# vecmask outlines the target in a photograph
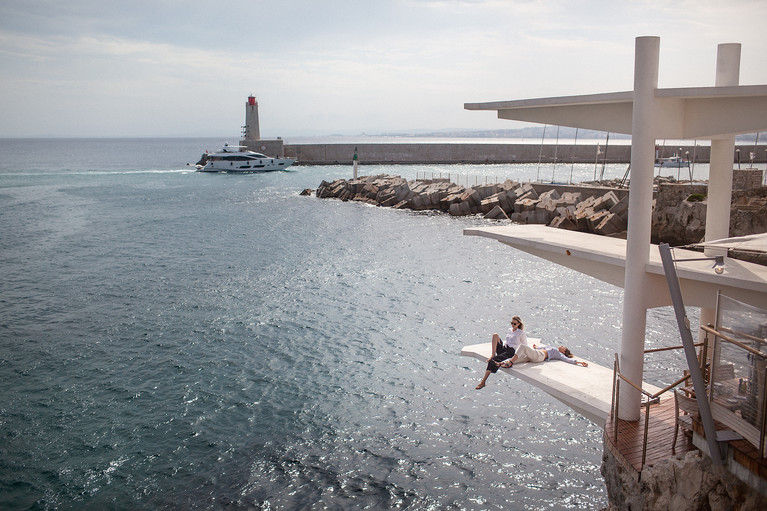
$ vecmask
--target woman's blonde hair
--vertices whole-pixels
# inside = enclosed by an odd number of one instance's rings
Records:
[[[524,326],[520,317],[516,316],[515,315],[512,319],[512,321],[517,321],[518,323],[518,328],[524,330]]]

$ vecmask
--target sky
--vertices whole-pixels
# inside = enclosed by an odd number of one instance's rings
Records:
[[[660,36],[659,87],[714,86],[717,43],[742,43],[740,84],[767,84],[767,3],[763,0],[343,0],[220,0],[216,2],[191,0],[1,0],[0,5],[0,137],[148,137],[237,136],[244,121],[247,96],[254,93],[259,103],[261,138],[397,133],[418,131],[510,129],[529,125],[497,119],[495,112],[464,110],[467,103],[632,90],[634,43],[637,36]]]

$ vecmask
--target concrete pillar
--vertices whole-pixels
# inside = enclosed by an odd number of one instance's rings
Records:
[[[711,141],[710,166],[706,218],[705,240],[710,241],[729,237],[729,225],[730,221],[735,135],[730,135]],[[741,45],[737,43],[718,44],[717,53],[717,61],[715,86],[739,86],[739,74],[741,51]],[[700,312],[700,326],[715,322],[715,309],[702,308]],[[721,251],[705,249],[705,254],[710,256],[721,255]],[[706,336],[699,330],[698,339],[701,340]]]
[[[245,142],[260,140],[260,131],[258,109],[258,104],[254,96],[250,95],[246,104]]]
[[[631,175],[629,194],[629,212],[622,331],[620,357],[620,370],[626,377],[640,386],[643,378],[644,347],[646,323],[647,281],[645,267],[649,259],[650,246],[655,140],[653,125],[655,105],[655,91],[658,85],[658,74],[660,39],[656,37],[637,37],[635,43],[634,90],[632,122]],[[620,389],[619,418],[626,420],[639,420],[641,394],[624,382]]]
[[[729,237],[729,229],[733,168],[734,147],[735,139],[734,134],[711,141],[711,149],[705,239],[709,241]],[[716,86],[737,86],[739,82],[739,76],[741,45],[737,43],[719,44],[717,53]]]

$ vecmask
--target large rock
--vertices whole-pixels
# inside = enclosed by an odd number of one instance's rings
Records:
[[[480,204],[480,208],[482,213],[486,214],[496,207],[500,207],[500,201],[497,194],[482,200]]]
[[[656,207],[652,219],[652,243],[667,242],[671,245],[683,245],[700,242],[705,236],[706,202],[695,202],[683,201],[672,207],[660,208]]]
[[[472,214],[471,208],[468,202],[460,202],[451,204],[449,210],[449,214],[453,216],[464,216]]]
[[[517,199],[522,199],[526,198],[537,199],[538,195],[531,183],[526,183],[519,186],[515,191]]]
[[[498,198],[500,207],[509,215],[514,209],[514,204],[517,198],[516,192],[513,190],[508,190],[500,192],[496,195]]]
[[[504,220],[508,220],[509,218],[502,208],[499,206],[495,206],[492,210],[485,214],[484,218],[489,219]]]
[[[533,211],[538,201],[538,198],[522,198],[515,201],[514,206],[514,212],[520,212]]]
[[[767,509],[767,498],[741,481],[729,472],[726,468],[712,465],[710,458],[694,451],[664,460],[652,466],[645,466],[640,477],[632,470],[622,466],[609,449],[605,447],[601,471],[607,487],[609,503],[609,510],[680,511],[723,511],[727,510],[756,511]]]
[[[616,195],[611,190],[600,197],[596,198],[594,202],[593,207],[595,211],[608,210],[620,202]]]
[[[607,214],[603,216],[599,223],[593,228],[593,233],[606,236],[614,236],[627,230],[627,223],[619,216],[608,211]]]
[[[575,224],[568,216],[561,215],[554,218],[549,225],[551,227],[564,229],[569,230],[577,230],[577,226]]]

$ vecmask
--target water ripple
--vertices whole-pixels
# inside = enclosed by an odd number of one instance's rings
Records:
[[[511,315],[523,316],[533,336],[567,341],[576,353],[608,364],[617,345],[620,291],[495,243],[462,236],[462,229],[486,221],[391,210],[297,196],[298,191],[348,172],[346,167],[301,168],[281,175],[213,176],[179,172],[171,165],[163,172],[129,169],[84,175],[46,173],[4,178],[0,217],[13,235],[0,238],[5,273],[0,285],[0,430],[5,438],[0,459],[0,507],[11,509],[140,508],[346,509],[351,508],[439,509],[591,508],[604,506],[605,496],[600,476],[601,430],[536,389],[514,378],[498,375],[482,393],[473,391],[482,363],[459,356],[462,345],[488,341],[491,332],[504,331]]]

